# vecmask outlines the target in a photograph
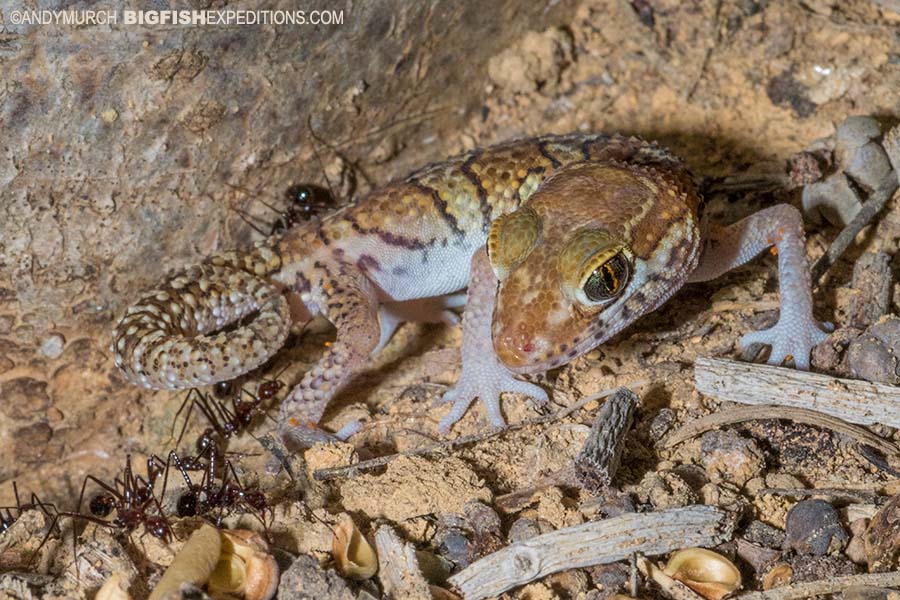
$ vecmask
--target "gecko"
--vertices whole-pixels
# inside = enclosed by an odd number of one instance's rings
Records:
[[[790,204],[773,205],[727,227],[708,222],[696,183],[681,160],[655,143],[616,134],[573,134],[522,139],[475,150],[423,168],[373,191],[333,213],[297,225],[246,250],[222,253],[175,275],[128,308],[114,330],[113,349],[116,364],[130,382],[152,389],[181,389],[233,379],[267,362],[283,345],[293,324],[302,325],[321,314],[336,327],[336,339],[281,403],[278,432],[292,445],[308,445],[328,404],[405,321],[459,322],[456,310],[464,303],[461,376],[442,398],[453,406],[439,422],[438,431],[445,435],[479,398],[493,427],[505,427],[500,395],[512,391],[542,403],[549,401],[545,390],[521,377],[558,367],[597,347],[673,296],[686,283],[711,280],[771,248],[778,256],[780,316],[773,328],[744,334],[740,343],[770,345],[769,364],[781,365],[790,356],[798,369],[808,369],[811,349],[828,335],[814,315],[802,217]],[[358,423],[337,433],[343,439],[358,429]]]

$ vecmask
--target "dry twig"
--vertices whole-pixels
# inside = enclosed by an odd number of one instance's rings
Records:
[[[664,554],[680,548],[716,545],[732,538],[733,523],[724,511],[706,505],[695,505],[651,513],[639,514],[635,513],[561,529],[514,544],[480,559],[448,580],[469,600],[477,600],[498,595],[504,591],[556,572],[615,562],[627,558],[636,552],[648,555]]]
[[[900,586],[900,572],[888,572],[886,573],[875,573],[838,577],[817,581],[793,584],[762,592],[752,592],[736,596],[733,600],[796,600],[812,598],[817,596],[837,593],[854,586],[891,587]]]
[[[848,423],[837,418],[810,410],[792,407],[764,405],[760,406],[736,407],[708,415],[687,423],[667,436],[663,443],[667,447],[671,447],[703,433],[726,425],[740,423],[752,420],[785,419],[809,425],[823,427],[848,436],[860,443],[872,446],[886,455],[900,458],[900,449],[895,444],[876,435],[867,429]]]
[[[414,547],[400,539],[394,530],[389,525],[381,525],[375,535],[375,541],[378,553],[379,563],[379,578],[383,585],[386,597],[391,599],[432,600],[428,585],[420,571]]]

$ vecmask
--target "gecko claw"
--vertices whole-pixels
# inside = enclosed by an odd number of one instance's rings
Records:
[[[767,345],[771,347],[771,352],[767,364],[774,366],[781,366],[788,357],[792,358],[797,369],[802,370],[809,370],[810,364],[810,354],[813,348],[824,341],[828,335],[822,328],[828,325],[818,323],[812,319],[792,318],[779,318],[775,326],[768,329],[750,332],[741,337],[740,344],[744,349],[753,344]]]

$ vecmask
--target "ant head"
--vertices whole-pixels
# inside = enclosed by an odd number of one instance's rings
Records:
[[[144,504],[150,501],[153,497],[152,489],[149,485],[142,483],[138,485],[134,491],[134,496],[136,504]]]
[[[116,499],[113,495],[103,492],[96,495],[90,500],[89,507],[90,512],[95,516],[100,517],[106,517],[111,513],[116,503]]]

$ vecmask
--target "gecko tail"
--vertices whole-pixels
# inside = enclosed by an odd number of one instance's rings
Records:
[[[112,347],[116,364],[130,382],[143,387],[155,389],[179,389],[211,384],[236,378],[258,367],[281,348],[292,326],[289,304],[281,289],[261,277],[268,269],[253,269],[259,276],[237,266],[233,261],[219,258],[201,265],[192,267],[170,279],[161,287],[149,292],[142,300],[131,306],[115,328]]]

